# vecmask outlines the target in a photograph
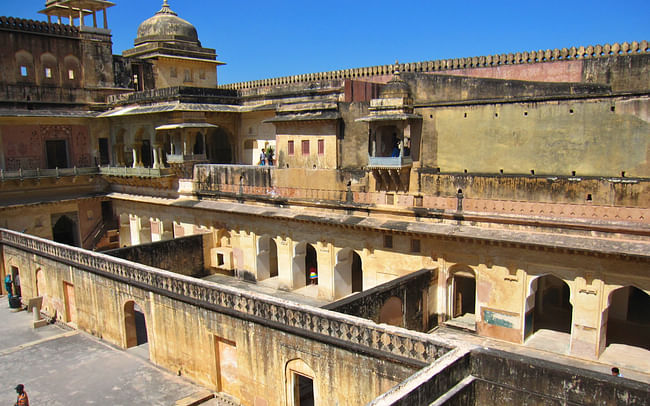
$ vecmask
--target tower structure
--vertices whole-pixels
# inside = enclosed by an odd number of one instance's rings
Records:
[[[217,74],[216,67],[225,64],[216,60],[216,53],[214,49],[202,47],[195,27],[187,21],[179,17],[170,7],[167,0],[164,0],[162,7],[156,14],[140,24],[137,31],[137,36],[134,42],[135,47],[122,52],[124,57],[145,59],[153,63],[153,68],[156,88],[179,86],[200,87],[217,87]],[[135,72],[136,77],[139,72]]]

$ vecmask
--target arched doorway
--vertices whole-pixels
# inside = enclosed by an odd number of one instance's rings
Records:
[[[450,316],[452,325],[456,325],[471,329],[475,329],[476,315],[476,284],[475,273],[471,268],[464,266],[459,266],[451,269],[450,273],[451,277],[448,281],[448,295],[449,299],[448,304],[448,313]]]
[[[404,327],[403,307],[403,303],[401,299],[395,296],[393,296],[385,301],[380,311],[379,319],[379,323],[383,323],[401,327]]]
[[[310,279],[310,273],[315,272],[318,276],[318,268],[317,255],[316,250],[312,244],[306,244],[305,267],[305,285],[314,284],[318,285],[318,278],[314,279]]]
[[[61,215],[56,221],[54,225],[52,230],[53,236],[53,240],[57,242],[69,245],[76,246],[78,245],[77,233],[77,229],[75,221],[66,215]]]
[[[228,133],[223,128],[213,128],[208,131],[205,138],[205,150],[207,160],[211,163],[218,164],[223,164],[234,163],[233,160],[232,147]]]
[[[193,154],[196,155],[201,155],[205,153],[204,144],[204,135],[199,132],[198,131],[195,138],[195,142],[193,146]]]
[[[148,338],[145,315],[141,307],[133,301],[127,301],[124,306],[125,333],[126,337],[126,348],[130,348],[140,346],[148,343]]]
[[[363,277],[362,262],[360,256],[354,251],[348,248],[344,248],[337,253],[336,260],[336,264],[334,270],[334,287],[335,297],[340,298],[348,295],[352,293],[362,291],[363,285]]]
[[[278,276],[278,261],[277,246],[274,240],[268,236],[261,236],[258,241],[257,268],[257,279],[262,280]]]
[[[286,394],[289,406],[313,406],[318,395],[315,374],[313,370],[301,359],[294,359],[287,363],[285,368]]]
[[[610,295],[609,302],[606,337],[606,345],[615,344],[623,344],[643,348],[650,351],[650,296],[642,290],[632,286],[626,286],[615,290]]]
[[[532,334],[541,329],[552,330],[570,334],[572,321],[572,306],[570,302],[570,289],[568,284],[561,279],[553,275],[544,275],[532,282],[538,284],[534,292],[534,308],[532,314],[532,319],[526,321],[532,323],[530,330]]]

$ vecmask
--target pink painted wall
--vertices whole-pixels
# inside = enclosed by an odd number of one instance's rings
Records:
[[[9,170],[47,168],[47,163],[45,141],[50,140],[67,140],[68,162],[69,166],[86,167],[94,165],[91,158],[91,146],[88,127],[81,125],[6,125],[0,127],[5,158],[5,169]]]

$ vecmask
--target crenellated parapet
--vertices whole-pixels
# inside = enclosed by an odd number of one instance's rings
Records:
[[[0,228],[0,245],[4,245],[71,266],[78,269],[162,295],[173,299],[275,328],[360,352],[391,358],[419,366],[431,363],[450,350],[451,346],[433,340],[427,335],[384,324],[380,325],[368,320],[280,299],[224,285],[217,284],[186,276],[40,238]]]
[[[73,37],[79,37],[80,32],[78,27],[62,24],[51,23],[35,20],[1,16],[0,19],[0,30],[7,30],[27,32],[50,35]]]
[[[591,46],[585,46],[557,49],[537,50],[512,53],[438,60],[419,62],[392,64],[297,75],[228,84],[220,87],[226,89],[245,89],[261,87],[285,85],[295,83],[330,80],[352,79],[361,80],[368,80],[374,77],[391,75],[397,70],[401,72],[416,72],[431,73],[462,69],[482,68],[539,63],[591,59],[605,57],[641,54],[650,53],[650,47],[647,39],[640,42],[635,41]]]

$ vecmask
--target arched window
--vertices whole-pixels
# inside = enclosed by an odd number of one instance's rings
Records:
[[[42,85],[59,85],[59,80],[58,63],[56,58],[53,54],[49,53],[43,53],[40,58],[40,76]]]
[[[77,57],[69,55],[64,58],[64,68],[62,84],[66,87],[78,88],[81,87],[82,81],[82,74],[81,65]]]
[[[15,54],[16,68],[16,81],[20,83],[35,83],[34,60],[32,54],[25,50],[20,50]]]

